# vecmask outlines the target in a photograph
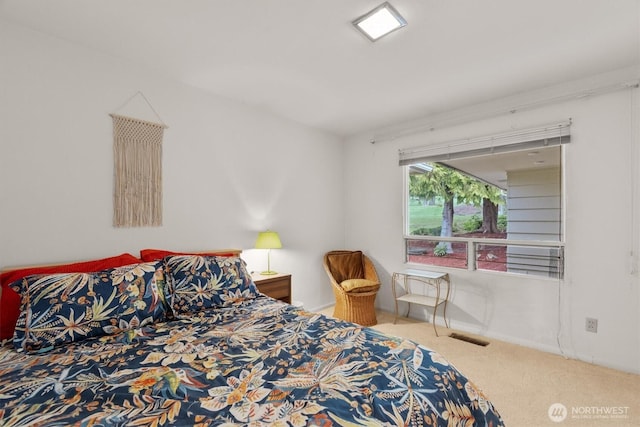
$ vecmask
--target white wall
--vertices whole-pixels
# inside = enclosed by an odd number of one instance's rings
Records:
[[[342,177],[342,143],[338,138],[220,98],[210,96],[123,61],[5,22],[0,22],[0,258],[0,266],[55,262],[108,256],[127,251],[137,254],[140,248],[155,247],[178,250],[203,250],[215,248],[241,248],[251,270],[266,270],[266,252],[252,249],[258,231],[270,228],[279,232],[285,248],[272,251],[272,268],[293,274],[293,297],[304,301],[311,308],[331,303],[334,298],[322,267],[322,252],[343,246]],[[112,223],[113,160],[111,119],[108,114],[116,111],[154,121],[155,115],[139,96],[123,107],[124,102],[138,91],[143,93],[169,128],[165,132],[163,154],[164,223],[162,227],[113,229]]]
[[[626,90],[510,114],[374,143],[370,134],[357,135],[349,139],[346,149],[346,247],[362,248],[375,260],[384,282],[377,301],[380,307],[393,312],[389,275],[403,267],[403,170],[397,165],[399,149],[536,126],[573,118],[572,141],[565,149],[565,183],[566,271],[564,281],[523,277],[505,274],[447,269],[452,279],[453,293],[448,313],[453,327],[533,347],[632,372],[640,372],[640,341],[638,259],[638,224],[640,220],[637,180],[640,168],[638,89]],[[599,321],[598,334],[585,332],[585,317],[596,317]]]

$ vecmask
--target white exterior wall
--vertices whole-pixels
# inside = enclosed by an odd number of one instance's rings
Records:
[[[562,230],[561,217],[561,172],[559,168],[542,168],[507,172],[507,183],[508,187],[507,194],[507,231],[509,239],[522,240],[545,240],[556,241],[561,239]]]
[[[561,171],[559,167],[511,171],[507,171],[507,239],[518,240],[534,240],[561,241],[562,237],[561,206]],[[509,245],[507,249],[507,271],[522,274],[534,274],[550,277],[559,277],[558,248],[541,248]]]
[[[565,148],[564,172],[566,259],[564,280],[519,276],[514,274],[446,269],[451,275],[453,292],[448,310],[452,327],[628,371],[640,373],[640,300],[637,268],[640,213],[638,209],[638,178],[640,167],[638,89],[626,90],[576,100],[388,140],[371,144],[373,134],[360,134],[349,139],[346,152],[346,215],[347,247],[364,249],[378,267],[384,283],[376,303],[382,308],[393,312],[390,282],[392,272],[404,268],[403,213],[403,170],[398,165],[398,149],[538,126],[572,118],[571,141]],[[599,319],[598,334],[585,332],[585,317]],[[421,317],[428,318],[423,310]]]

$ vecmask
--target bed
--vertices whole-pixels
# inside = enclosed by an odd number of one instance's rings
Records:
[[[300,309],[258,293],[238,252],[215,251],[205,254],[181,254],[164,251],[142,251],[137,263],[131,263],[136,257],[114,261],[5,271],[0,277],[2,288],[2,344],[0,348],[0,426],[214,426],[408,426],[502,426],[503,420],[486,396],[469,380],[438,353],[407,340],[382,334],[375,330]],[[7,298],[18,296],[20,303],[11,338],[7,337],[12,319],[7,319]]]

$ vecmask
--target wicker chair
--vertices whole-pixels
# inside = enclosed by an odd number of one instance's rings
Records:
[[[374,326],[377,322],[374,305],[376,296],[380,286],[380,282],[374,266],[370,259],[360,251],[335,250],[324,254],[324,267],[330,279],[336,300],[333,317],[366,326]]]

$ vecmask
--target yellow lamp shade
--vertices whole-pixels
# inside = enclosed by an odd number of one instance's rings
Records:
[[[269,231],[260,232],[258,236],[255,244],[255,248],[260,249],[275,249],[282,248],[282,245],[279,236],[277,232]]]

